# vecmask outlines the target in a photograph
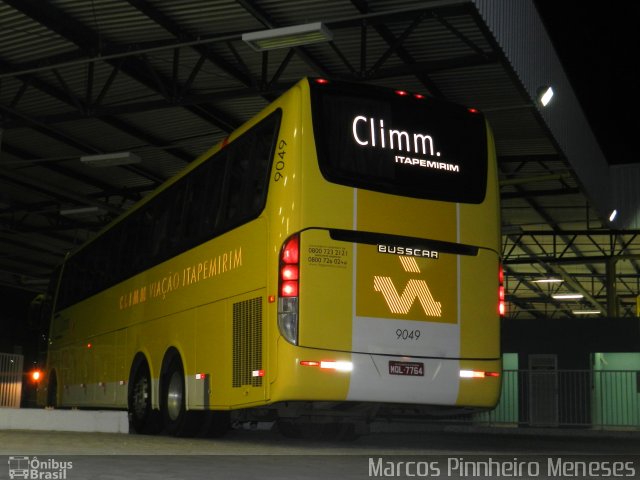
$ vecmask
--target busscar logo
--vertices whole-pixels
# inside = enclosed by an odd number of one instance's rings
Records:
[[[391,313],[396,314],[408,314],[417,299],[426,315],[433,317],[442,317],[442,311],[441,302],[436,301],[431,293],[426,281],[422,279],[410,279],[407,283],[402,293],[399,293],[392,278],[387,276],[374,276],[374,290],[381,293]],[[398,256],[401,265],[406,272],[413,273],[421,273],[421,271],[415,257]]]

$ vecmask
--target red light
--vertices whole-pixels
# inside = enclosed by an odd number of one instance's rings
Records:
[[[414,98],[421,100],[427,98],[424,95],[416,93],[415,95],[414,93]]]
[[[297,234],[289,239],[285,245],[281,255],[281,259],[283,263],[288,264],[297,264],[299,261],[299,240]]]
[[[468,108],[468,111],[471,113],[476,114],[480,112],[477,109],[473,108]]]
[[[281,291],[280,293],[282,297],[298,297],[298,281],[283,281],[281,287]]]
[[[280,283],[280,297],[297,297],[299,294],[299,268],[298,264],[299,260],[299,235],[294,235],[287,240],[281,252],[280,275],[279,279]]]
[[[408,92],[403,90],[396,90],[395,93],[400,96],[407,96],[408,94]]]
[[[91,349],[92,348],[92,344],[90,343],[88,343],[87,346],[88,349]]]
[[[494,377],[498,377],[501,375],[497,372],[487,372],[483,371],[465,370],[460,370],[460,378],[479,378]]]
[[[316,83],[324,85],[329,83],[329,80],[328,80],[324,78],[317,78],[315,81]]]
[[[501,264],[499,267],[499,282],[498,295],[499,299],[498,306],[498,312],[501,317],[504,317],[506,313],[505,295],[504,278],[504,270]]]
[[[300,363],[301,366],[307,366],[318,367],[320,366],[320,362],[318,361],[305,361],[304,360],[300,361]]]
[[[284,265],[281,270],[281,278],[283,281],[294,280],[298,280],[299,276],[299,270],[298,265]]]
[[[38,382],[42,378],[42,374],[41,371],[37,370],[35,370],[31,372],[31,378],[34,382]]]

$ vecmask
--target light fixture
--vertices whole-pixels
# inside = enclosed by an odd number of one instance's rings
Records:
[[[331,41],[333,37],[333,33],[321,22],[312,23],[259,31],[242,34],[242,40],[250,46],[255,51],[262,51],[299,46]]]
[[[90,206],[86,207],[82,207],[63,209],[60,210],[60,215],[70,217],[86,217],[106,213],[105,210],[96,206]]]
[[[613,222],[617,216],[618,212],[617,213],[617,209],[614,209],[611,213],[609,217],[609,222]]]
[[[546,86],[548,87],[541,87],[538,92],[538,100],[543,107],[545,107],[549,104],[552,99],[554,92],[551,86]]]
[[[577,315],[600,315],[602,312],[599,310],[572,310],[572,314]]]
[[[552,298],[559,300],[581,299],[585,296],[584,295],[577,293],[568,293],[566,294],[554,294],[553,293]]]
[[[117,152],[115,153],[104,154],[81,156],[80,160],[83,164],[95,167],[103,167],[127,165],[141,162],[141,158],[133,152]]]
[[[532,280],[532,283],[561,283],[565,281],[563,279],[555,278],[544,278],[542,279]]]

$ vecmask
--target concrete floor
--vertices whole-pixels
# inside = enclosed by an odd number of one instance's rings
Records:
[[[352,442],[299,441],[287,439],[276,432],[265,430],[234,430],[221,439],[186,439],[161,436],[147,436],[111,433],[72,433],[66,432],[0,431],[0,479],[9,478],[10,459],[25,458],[45,463],[39,470],[51,474],[56,467],[70,461],[71,468],[57,470],[63,480],[86,479],[288,479],[368,479],[377,462],[394,462],[408,460],[423,462],[438,462],[442,466],[452,459],[493,457],[507,461],[530,459],[543,465],[549,456],[561,455],[565,458],[593,459],[606,462],[612,458],[632,461],[636,479],[640,474],[640,436],[623,432],[612,434],[570,431],[543,435],[539,432],[477,431],[423,431],[406,425],[407,433],[377,433],[362,437]],[[467,478],[442,469],[440,478]],[[537,478],[555,478],[542,472]]]

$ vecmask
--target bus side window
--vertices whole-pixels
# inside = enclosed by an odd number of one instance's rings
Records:
[[[226,184],[224,210],[224,220],[227,227],[232,227],[257,216],[264,207],[269,175],[269,169],[275,148],[280,115],[280,111],[276,112],[227,147],[230,165]]]
[[[213,237],[218,229],[217,222],[220,206],[222,190],[222,185],[226,163],[226,152],[222,150],[198,169],[197,174],[190,177],[188,182],[187,199],[183,218],[185,247],[189,247]]]

